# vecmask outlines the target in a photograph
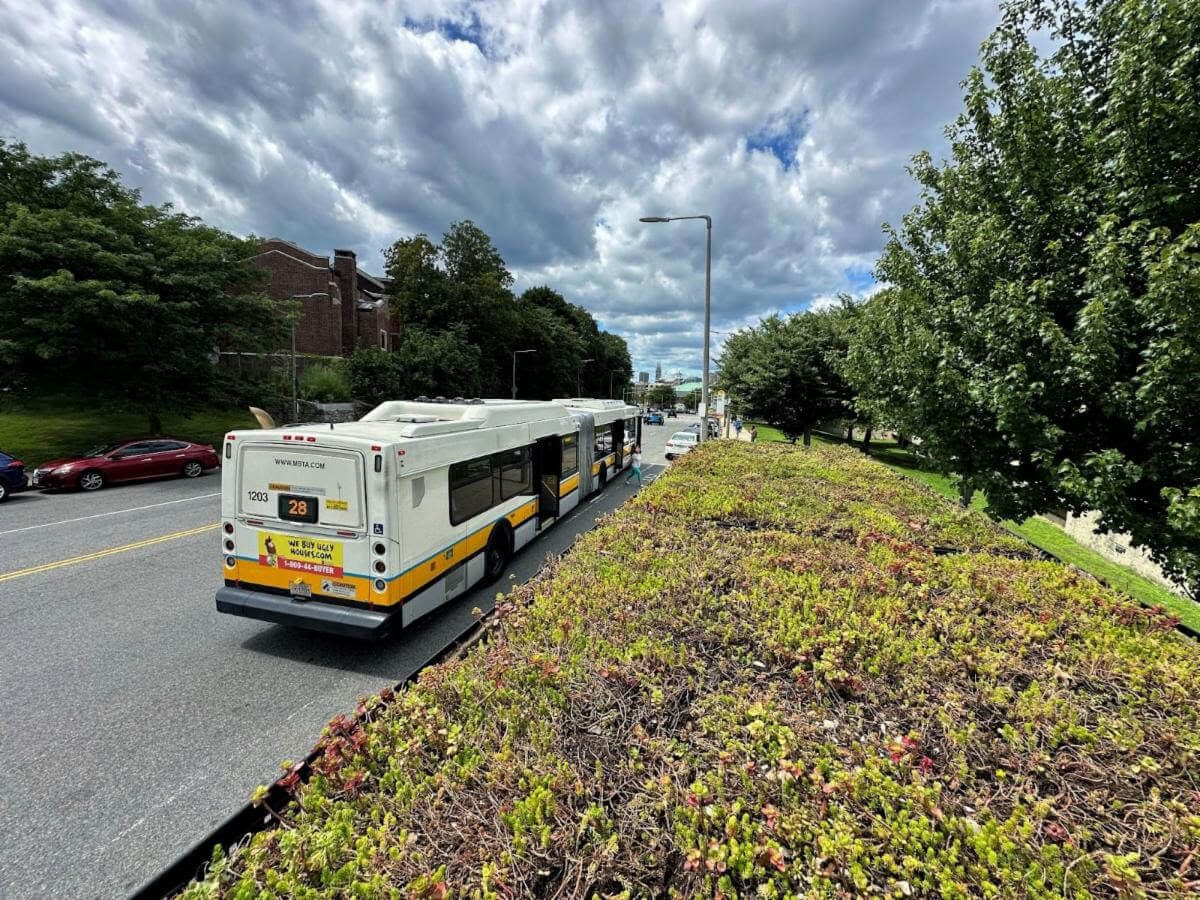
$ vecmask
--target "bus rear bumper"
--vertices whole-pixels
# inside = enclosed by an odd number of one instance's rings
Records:
[[[366,640],[378,640],[390,633],[394,614],[374,610],[358,609],[312,600],[302,601],[283,596],[226,586],[217,590],[216,607],[219,612]]]

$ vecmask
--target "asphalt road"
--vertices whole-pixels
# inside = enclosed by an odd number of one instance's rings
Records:
[[[216,613],[213,597],[222,580],[218,548],[219,474],[199,478],[114,486],[94,494],[18,494],[0,508],[0,773],[0,897],[121,897],[133,892],[246,802],[253,787],[277,777],[281,760],[304,756],[329,718],[352,709],[356,699],[403,680],[470,625],[472,608],[491,609],[497,586],[476,590],[383,643],[373,645]],[[620,477],[600,495],[586,503],[515,557],[509,568],[519,582],[533,576],[549,554],[558,554],[634,492]],[[666,465],[661,449],[670,435],[692,421],[683,417],[644,428],[644,473],[651,478]]]

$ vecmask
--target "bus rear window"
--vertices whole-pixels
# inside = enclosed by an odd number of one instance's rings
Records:
[[[251,444],[242,447],[238,465],[238,510],[244,515],[345,528],[365,528],[365,484],[362,455],[357,452],[335,448]]]

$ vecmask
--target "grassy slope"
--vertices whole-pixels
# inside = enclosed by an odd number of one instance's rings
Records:
[[[0,449],[21,458],[30,468],[45,460],[73,454],[105,442],[139,437],[147,434],[146,417],[138,412],[123,412],[49,403],[0,408]],[[164,434],[188,440],[219,445],[226,431],[236,428],[256,428],[257,423],[246,409],[220,409],[203,411],[190,415],[165,414],[163,418]]]
[[[1077,567],[1136,598],[1141,602],[1164,607],[1190,627],[1200,632],[1200,604],[1176,595],[1127,567],[1119,564],[1080,544],[1052,523],[1038,517],[1032,517],[1021,523],[1005,520],[1003,526],[1059,560]],[[950,477],[924,468],[920,460],[910,452],[900,449],[892,442],[874,442],[871,456],[888,466],[925,484],[952,500],[958,500],[957,488]],[[759,425],[759,440],[786,442],[784,434],[769,426]],[[982,511],[986,502],[978,493],[972,500],[972,508]],[[832,444],[837,442],[822,435],[814,435],[817,443]]]
[[[386,706],[378,697],[362,702],[359,720],[339,716],[324,733],[314,777],[280,813],[285,825],[259,835],[232,860],[220,859],[188,896],[590,897],[687,896],[1061,896],[1181,892],[1200,833],[1192,777],[1200,750],[1200,655],[1156,614],[1054,562],[1038,561],[1019,539],[846,448],[818,447],[809,452],[722,442],[699,449],[576,543],[572,553],[502,603],[498,628],[465,658],[434,667]]]

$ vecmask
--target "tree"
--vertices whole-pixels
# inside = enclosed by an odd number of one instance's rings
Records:
[[[385,401],[406,397],[403,372],[397,364],[395,355],[376,347],[368,347],[354,351],[347,360],[346,373],[352,396],[358,401],[373,407]]]
[[[592,315],[547,286],[533,286],[516,299],[510,290],[514,279],[488,235],[470,221],[454,222],[436,245],[424,233],[396,241],[385,253],[391,309],[403,323],[398,352],[422,358],[422,372],[435,373],[434,361],[414,341],[430,342],[453,333],[454,340],[440,346],[456,360],[454,373],[446,371],[447,384],[424,388],[419,392],[441,394],[458,391],[448,386],[474,384],[475,393],[488,396],[509,396],[512,351],[531,349],[537,352],[522,357],[518,372],[520,395],[524,400],[576,395],[578,378],[584,382],[585,394],[607,396],[610,375],[625,384],[633,373],[625,340],[599,329]],[[462,343],[476,349],[472,355],[462,352]]]
[[[811,431],[818,423],[845,413],[847,406],[844,383],[837,369],[835,333],[824,315],[806,311],[784,319],[776,315],[763,319],[758,325],[730,335],[718,363],[718,383],[748,416],[778,428],[793,442],[802,436],[805,447],[811,444]]]
[[[478,348],[471,344],[459,328],[438,332],[428,332],[417,325],[407,330],[403,344],[394,352],[390,353],[374,347],[357,350],[347,360],[347,376],[352,394],[359,401],[373,406],[388,400],[411,399],[419,396],[474,397],[479,395],[480,369],[480,354]]]
[[[942,468],[958,472],[965,490],[986,490],[989,514],[1019,519],[1051,507],[1099,511],[1101,530],[1125,531],[1169,571],[1200,591],[1200,536],[1188,524],[1200,471],[1195,415],[1200,399],[1200,140],[1200,4],[1193,0],[1021,0],[1006,5],[1002,24],[983,46],[981,65],[966,78],[964,111],[949,130],[953,160],[936,166],[927,153],[915,157],[911,171],[923,188],[921,202],[890,234],[876,274],[897,289],[872,300],[871,321],[856,337],[854,381],[864,405],[922,438],[922,447]],[[1042,59],[1028,36],[1035,31],[1050,33],[1058,48]]]
[[[401,373],[401,396],[413,397],[418,396],[474,397],[480,395],[481,371],[481,354],[479,348],[470,342],[462,328],[458,327],[441,332],[428,333],[415,326],[408,333],[404,342],[393,358]]]
[[[633,368],[626,341],[619,336],[603,330],[598,330],[593,341],[590,354],[595,361],[591,366],[591,371],[595,373],[592,381],[593,389],[590,395],[600,397],[609,397],[611,392],[619,397],[618,390],[632,380]]]
[[[647,407],[663,409],[673,408],[676,402],[676,394],[674,388],[669,385],[657,384],[650,387],[646,394],[645,400]]]
[[[247,261],[258,250],[255,239],[241,239],[164,207],[143,205],[137,192],[122,185],[118,174],[97,160],[71,153],[50,158],[31,155],[23,144],[0,142],[0,201],[5,206],[0,228],[0,319],[6,323],[0,346],[0,361],[41,389],[79,393],[90,399],[114,399],[145,410],[150,430],[159,433],[164,409],[190,408],[210,401],[218,381],[213,357],[214,349],[245,349],[278,345],[286,334],[289,309],[269,299],[261,289],[264,275]]]

